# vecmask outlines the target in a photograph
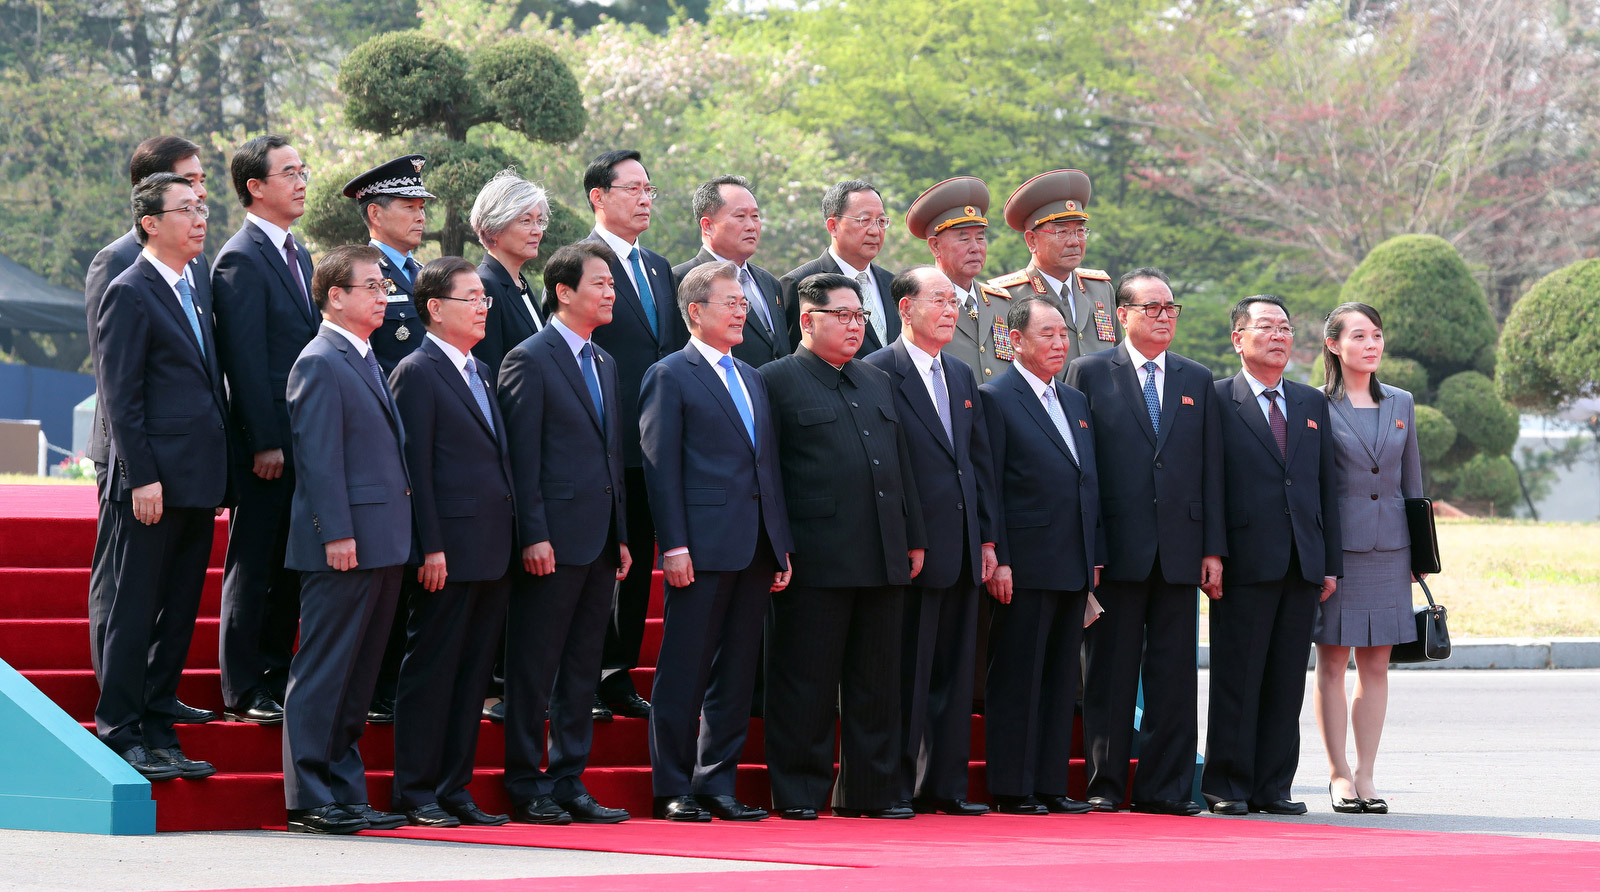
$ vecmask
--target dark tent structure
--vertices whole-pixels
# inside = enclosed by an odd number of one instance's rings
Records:
[[[7,257],[0,255],[0,330],[10,329],[45,333],[64,332],[85,332],[86,324],[83,292],[53,284]]]

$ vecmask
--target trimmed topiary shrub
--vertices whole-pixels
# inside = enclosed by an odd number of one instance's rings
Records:
[[[1448,473],[1447,480],[1451,499],[1460,502],[1476,503],[1491,513],[1502,516],[1511,516],[1522,497],[1516,470],[1508,455],[1476,455],[1460,467]]]
[[[1401,356],[1385,353],[1380,362],[1377,372],[1378,379],[1385,384],[1405,390],[1418,400],[1426,399],[1429,392],[1429,382],[1427,370],[1418,361]]]
[[[1424,465],[1430,467],[1441,460],[1456,441],[1457,431],[1454,425],[1443,413],[1431,406],[1415,405],[1415,421],[1419,452]]]
[[[1515,406],[1546,412],[1556,412],[1579,398],[1600,396],[1600,260],[1583,260],[1544,277],[1511,308],[1500,343],[1496,375],[1497,393]]]
[[[1456,428],[1458,436],[1453,447],[1445,457],[1446,464],[1456,465],[1480,453],[1490,456],[1503,456],[1508,454],[1518,438],[1519,420],[1516,411],[1498,397],[1490,380],[1478,372],[1468,371],[1455,374],[1440,383],[1434,405]]]

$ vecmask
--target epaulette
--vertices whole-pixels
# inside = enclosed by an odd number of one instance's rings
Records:
[[[1112,281],[1109,273],[1103,270],[1079,267],[1077,271],[1080,277],[1084,278],[1108,281]]]
[[[1024,269],[992,279],[986,284],[1004,289],[1018,285],[1028,281],[1027,269]]]
[[[992,296],[1009,300],[1010,297],[1009,292],[1002,288],[994,286],[993,284],[982,284],[981,287],[984,292]],[[1018,281],[1026,281],[1024,279]]]

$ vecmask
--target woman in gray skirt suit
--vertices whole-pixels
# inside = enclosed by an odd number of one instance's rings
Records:
[[[1378,382],[1375,372],[1383,353],[1382,321],[1376,309],[1363,303],[1344,303],[1330,313],[1325,326],[1325,394],[1329,400],[1339,484],[1344,576],[1319,606],[1313,639],[1317,647],[1317,685],[1313,704],[1329,760],[1330,796],[1335,811],[1349,813],[1387,813],[1387,801],[1376,797],[1373,770],[1387,705],[1387,674],[1391,645],[1415,640],[1409,537],[1403,499],[1423,495],[1412,394]],[[1347,706],[1345,677],[1352,647],[1358,674],[1353,698]],[[1347,725],[1355,730],[1356,762],[1353,772],[1346,751]]]

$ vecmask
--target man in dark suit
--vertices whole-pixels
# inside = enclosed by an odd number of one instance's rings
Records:
[[[99,680],[99,660],[115,575],[108,548],[113,528],[115,504],[108,496],[109,425],[104,415],[101,400],[97,399],[85,455],[95,464],[98,502],[98,519],[91,565],[88,612],[91,642],[91,663]],[[177,136],[157,136],[145,140],[137,146],[129,162],[130,183],[134,186],[153,173],[174,172],[187,179],[202,204],[208,198],[197,144]],[[136,226],[99,251],[88,268],[85,285],[87,330],[91,356],[95,353],[99,302],[112,280],[136,262],[142,250]],[[210,304],[210,274],[203,253],[190,261],[187,275],[199,303]],[[173,699],[174,723],[206,723],[218,717],[214,711],[192,707]],[[157,641],[167,640],[168,636],[157,632]],[[97,379],[97,392],[104,392]]]
[[[1126,793],[1135,704],[1141,676],[1144,681],[1144,709],[1139,727],[1139,761],[1131,792],[1134,811],[1182,815],[1199,813],[1192,793],[1197,734],[1196,585],[1215,597],[1222,575],[1221,556],[1226,554],[1222,451],[1219,414],[1209,369],[1168,350],[1182,306],[1175,303],[1164,272],[1144,267],[1123,275],[1117,289],[1118,316],[1128,336],[1117,348],[1077,358],[1068,368],[1065,381],[1088,398],[1096,455],[1115,457],[1100,468],[1099,480],[1107,557],[1096,594],[1106,614],[1087,631],[1088,669],[1084,686],[1084,730],[1088,764],[1090,800],[1097,810],[1114,811]]]
[[[616,299],[611,269],[613,255],[604,245],[588,239],[556,251],[544,269],[545,307],[550,324],[506,355],[497,388],[511,450],[521,571],[515,571],[506,628],[506,788],[515,807],[514,821],[539,824],[614,823],[629,819],[628,811],[599,805],[580,779],[588,759],[593,732],[593,702],[614,586],[630,569],[623,472],[623,439],[617,361],[592,341],[596,329],[611,323]],[[546,709],[549,717],[549,765],[544,770]]]
[[[262,136],[247,141],[235,152],[230,165],[234,188],[247,216],[219,254],[214,272],[220,359],[229,384],[230,420],[237,443],[235,478],[240,501],[231,514],[223,584],[219,651],[223,700],[229,720],[269,724],[280,724],[288,669],[293,653],[299,617],[299,574],[285,565],[290,505],[295,488],[294,457],[286,391],[289,372],[304,346],[315,337],[321,318],[309,295],[314,270],[308,250],[296,241],[289,228],[304,213],[307,171],[295,149],[281,136]]]
[[[469,220],[486,253],[477,271],[491,300],[483,338],[473,349],[473,354],[489,365],[491,386],[506,353],[544,327],[545,321],[538,293],[531,290],[521,271],[524,265],[536,257],[550,221],[550,209],[545,190],[507,170],[495,175],[476,196]]]
[[[872,262],[881,250],[889,222],[880,194],[872,184],[863,180],[847,180],[829,187],[821,204],[831,245],[821,256],[789,272],[781,281],[791,347],[802,341],[801,310],[797,298],[799,284],[809,276],[820,273],[840,274],[857,282],[862,307],[870,314],[858,354],[863,358],[899,337],[900,321],[889,294],[893,274]]]
[[[1214,383],[1220,413],[1227,498],[1228,556],[1224,563],[1225,588],[1211,606],[1211,675],[1208,730],[1202,792],[1213,813],[1235,815],[1252,811],[1283,815],[1305,815],[1306,804],[1289,799],[1299,755],[1299,720],[1316,603],[1333,593],[1342,570],[1338,479],[1328,399],[1310,386],[1282,379],[1294,334],[1281,299],[1267,294],[1241,299],[1232,311],[1233,345],[1244,366],[1237,376]]]
[[[942,351],[953,339],[960,306],[953,284],[937,268],[919,267],[896,275],[889,291],[902,322],[901,337],[864,361],[889,374],[897,416],[902,420],[927,537],[927,559],[905,595],[901,657],[901,798],[918,811],[971,816],[988,812],[987,806],[967,801],[978,590],[995,568],[992,473],[984,410],[970,367]]]
[[[1097,584],[1099,505],[1095,443],[1090,428],[1088,405],[1080,393],[1054,380],[1065,364],[1071,333],[1059,304],[1049,297],[1024,296],[1013,302],[1006,322],[1017,361],[998,379],[981,386],[1001,498],[997,568],[987,587],[994,600],[985,717],[987,783],[999,811],[1012,814],[1086,813],[1091,805],[1067,797],[1074,708],[1079,680],[1079,657],[1088,591]]]
[[[420,346],[399,363],[389,379],[406,435],[406,459],[411,473],[416,537],[423,564],[403,582],[407,615],[407,639],[396,699],[394,809],[418,826],[501,825],[510,817],[482,812],[466,789],[472,778],[484,692],[503,632],[514,543],[515,509],[505,425],[487,384],[488,366],[471,355],[471,348],[483,335],[489,300],[472,265],[458,257],[443,257],[424,266],[417,277],[414,297],[428,331]]]
[[[287,391],[295,460],[295,482],[286,565],[302,573],[300,645],[292,661],[284,709],[283,756],[288,828],[303,833],[348,833],[370,828],[387,829],[406,824],[406,816],[378,811],[368,803],[367,782],[358,744],[365,727],[366,710],[399,595],[402,574],[412,552],[412,490],[405,460],[403,427],[369,339],[382,323],[386,304],[377,248],[347,244],[327,253],[314,272],[312,294],[324,322],[290,370]]]
[[[669,260],[637,244],[639,236],[648,229],[656,191],[637,151],[621,150],[599,154],[585,170],[584,185],[594,216],[594,229],[586,240],[603,244],[614,254],[609,263],[615,289],[615,314],[609,323],[595,331],[595,343],[615,359],[626,481],[627,528],[638,559],[617,590],[611,623],[606,632],[600,684],[593,707],[596,720],[609,721],[614,713],[629,717],[648,717],[650,704],[636,692],[630,672],[638,666],[655,557],[655,535],[640,446],[639,417],[640,388],[646,368],[688,344],[687,328],[677,311],[676,288]]]
[[[790,353],[787,323],[781,303],[782,288],[778,279],[766,270],[749,261],[759,247],[762,230],[762,218],[748,179],[735,175],[723,175],[701,184],[693,195],[693,211],[700,225],[702,249],[694,258],[673,268],[673,275],[679,286],[690,270],[714,261],[727,261],[735,264],[742,293],[750,305],[741,340],[731,349],[734,357],[756,368]]]
[[[642,445],[667,584],[664,633],[651,697],[650,744],[655,817],[673,820],[761,820],[768,812],[742,804],[734,795],[737,767],[749,726],[749,708],[769,592],[783,591],[789,581],[788,555],[792,545],[777,460],[778,445],[765,383],[754,368],[730,355],[746,329],[749,311],[735,262],[714,261],[692,269],[678,285],[678,302],[692,336],[689,345],[647,371],[641,394]]]
[[[211,549],[216,512],[229,500],[226,409],[209,305],[197,301],[188,266],[204,247],[207,210],[185,177],[169,172],[148,176],[133,190],[132,207],[142,256],[113,280],[97,306],[94,359],[110,435],[107,497],[114,502],[107,554],[114,573],[98,657],[100,692],[94,716],[99,738],[150,780],[205,777],[215,772],[211,764],[186,758],[173,729],[177,688],[189,647]]]
[[[779,457],[794,543],[792,585],[773,595],[767,630],[765,745],[774,805],[788,819],[814,819],[833,788],[833,812],[842,816],[910,818],[913,809],[901,803],[899,677],[902,591],[921,570],[927,538],[906,437],[887,374],[855,359],[866,325],[856,281],[836,274],[819,274],[799,283],[802,345],[790,356],[762,367],[779,432]],[[840,725],[838,784],[833,779],[835,716]]]

